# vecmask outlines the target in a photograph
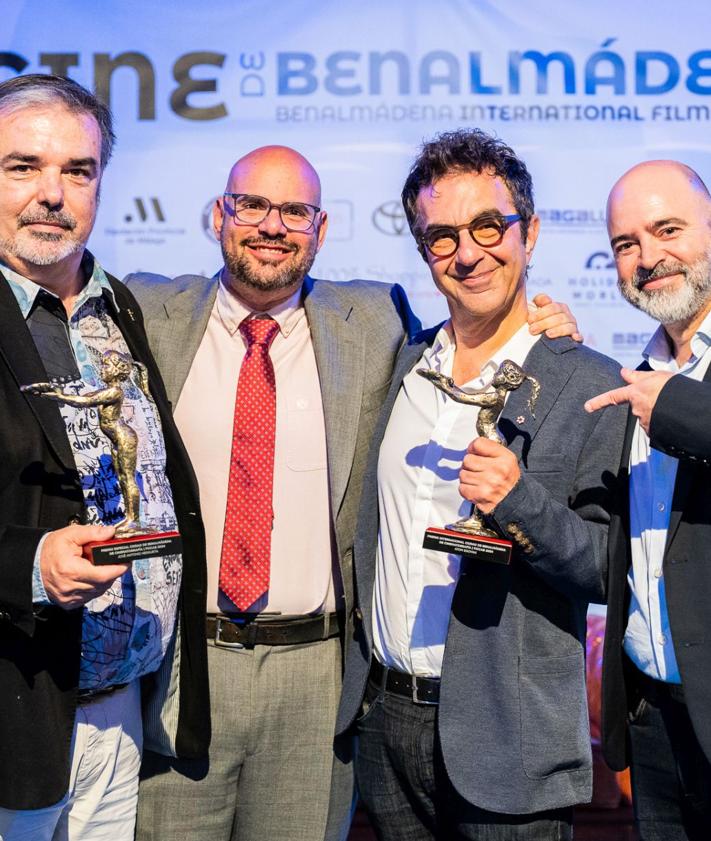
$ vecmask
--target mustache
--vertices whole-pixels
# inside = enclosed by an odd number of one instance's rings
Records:
[[[663,262],[658,264],[651,270],[637,268],[632,277],[633,285],[638,289],[646,282],[671,274],[683,274],[685,278],[688,273],[688,266],[682,262],[672,260]]]
[[[37,210],[28,212],[21,214],[18,218],[18,229],[31,224],[41,223],[54,224],[71,231],[76,227],[77,223],[76,219],[69,213],[64,211],[47,211]]]
[[[293,252],[298,250],[298,246],[293,243],[287,241],[282,237],[276,236],[274,237],[250,237],[243,240],[241,244],[253,247],[278,245],[278,246]]]

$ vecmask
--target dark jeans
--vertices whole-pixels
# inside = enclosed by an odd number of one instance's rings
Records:
[[[641,841],[709,841],[711,837],[711,766],[702,751],[696,738],[684,703],[656,694],[654,698],[644,698],[630,726],[632,757],[632,785],[635,813]]]
[[[456,841],[467,839],[479,841],[571,841],[572,808],[526,815],[506,815],[479,809],[460,796],[450,782],[443,763],[435,726],[438,707],[417,705],[406,697],[380,692],[369,682],[366,698],[367,713],[358,721],[359,744],[356,761],[356,774],[361,797],[379,841]]]

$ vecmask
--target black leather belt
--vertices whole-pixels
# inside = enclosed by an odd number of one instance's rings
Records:
[[[641,695],[657,707],[662,700],[669,699],[682,704],[686,704],[684,690],[682,685],[670,683],[654,679],[639,671],[636,676],[638,683]]]
[[[206,635],[209,640],[214,640],[216,646],[228,648],[252,648],[256,645],[292,645],[317,642],[338,636],[340,628],[339,616],[336,612],[281,621],[260,619],[258,614],[243,614],[234,616],[208,615],[206,619]]]
[[[369,675],[369,680],[381,690],[409,698],[412,702],[418,704],[435,705],[439,703],[440,679],[415,676],[384,666],[373,657]]]
[[[98,690],[79,690],[77,697],[77,703],[81,705],[90,703],[96,700],[112,694],[118,690],[123,689],[129,685],[126,683],[112,685]]]

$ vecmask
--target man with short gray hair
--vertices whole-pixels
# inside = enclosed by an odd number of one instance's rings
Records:
[[[0,83],[0,514],[0,840],[9,841],[133,841],[142,738],[140,678],[156,670],[174,645],[178,611],[185,678],[194,677],[197,685],[183,711],[177,747],[189,756],[207,752],[210,714],[206,703],[204,637],[190,638],[194,605],[201,621],[204,609],[204,540],[193,473],[173,422],[164,388],[147,343],[140,310],[133,296],[103,269],[85,247],[95,221],[101,177],[114,141],[110,111],[79,84],[61,77],[32,74]],[[136,475],[141,491],[141,522],[157,531],[180,530],[184,553],[95,567],[83,554],[87,543],[109,540],[127,513],[107,428],[91,405],[91,395],[108,384],[102,360],[110,353],[121,361],[124,377],[120,417],[137,434]],[[40,387],[23,391],[22,385],[54,385],[53,396],[68,395],[62,403],[42,399]]]

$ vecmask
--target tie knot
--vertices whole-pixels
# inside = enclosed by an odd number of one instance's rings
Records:
[[[241,333],[247,342],[248,348],[255,344],[269,347],[279,329],[278,323],[274,319],[270,318],[248,318],[242,321],[239,327]]]

